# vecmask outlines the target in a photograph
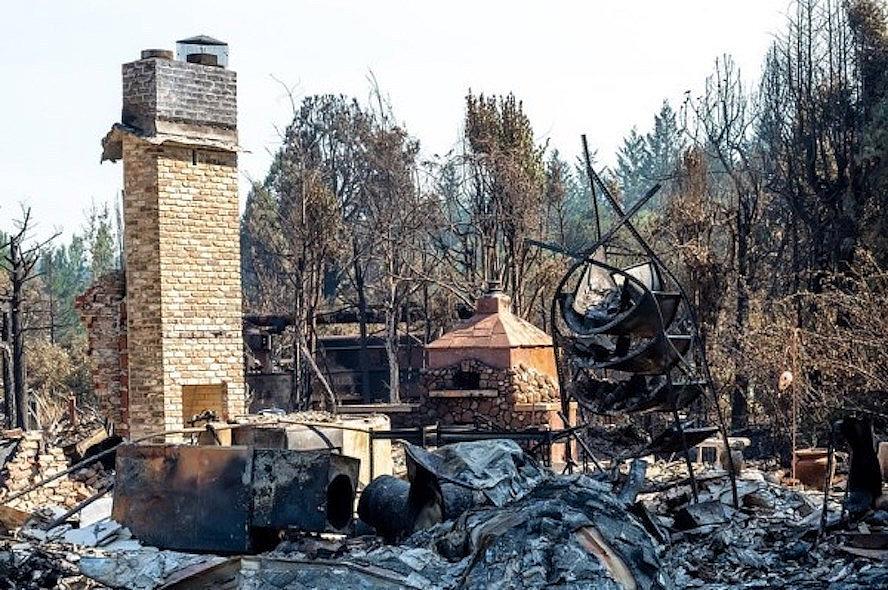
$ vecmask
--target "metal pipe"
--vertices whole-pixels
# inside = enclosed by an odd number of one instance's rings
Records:
[[[51,522],[46,526],[46,530],[49,530],[65,522],[70,517],[96,501],[114,488],[114,484],[112,483],[80,502]]]

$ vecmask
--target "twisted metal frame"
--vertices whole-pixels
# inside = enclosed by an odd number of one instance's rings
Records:
[[[653,295],[647,285],[621,269],[592,257],[598,250],[606,247],[620,229],[625,227],[639,245],[647,259],[678,291],[690,325],[690,352],[697,362],[701,375],[697,371],[667,337],[665,342],[677,357],[677,366],[688,377],[700,378],[704,395],[708,392],[713,403],[727,458],[734,506],[739,506],[734,465],[725,418],[718,402],[718,395],[714,388],[698,317],[686,291],[675,275],[663,262],[632,224],[631,219],[659,190],[660,185],[656,185],[625,212],[592,167],[586,136],[582,135],[582,143],[586,170],[592,192],[596,216],[596,241],[582,252],[577,254],[536,241],[530,243],[573,257],[575,261],[558,283],[549,309],[558,380],[561,393],[562,415],[568,416],[571,397],[567,387],[565,349],[564,344],[573,341],[559,330],[559,305],[563,305],[564,300],[561,296],[568,282],[581,268],[591,264],[632,282],[633,287],[648,296]],[[601,233],[597,207],[596,184],[618,218],[605,233]],[[669,322],[665,322],[661,310],[657,304],[657,338],[668,336],[665,331]],[[685,457],[692,482],[692,489],[696,500],[696,483],[687,446],[685,444]],[[566,445],[567,470],[572,470],[574,464],[571,445]],[[684,436],[677,409],[672,408],[677,430],[684,441]],[[671,376],[667,370],[666,377],[668,386],[672,386]]]

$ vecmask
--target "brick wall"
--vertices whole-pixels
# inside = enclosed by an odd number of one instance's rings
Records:
[[[126,195],[124,200],[128,323],[130,420],[133,437],[163,429],[174,430],[183,427],[182,385],[224,385],[224,414],[231,415],[244,412],[244,396],[239,239],[239,220],[236,153],[198,150],[170,145],[153,146],[131,135],[124,139],[124,168]]]
[[[123,141],[124,195],[123,205],[126,279],[127,335],[129,370],[129,426],[131,435],[137,436],[164,429],[163,353],[163,341],[161,317],[161,288],[157,159],[163,147],[151,145],[133,136],[125,136]]]
[[[169,429],[181,428],[183,414],[181,386],[225,384],[225,407],[228,415],[244,412],[244,393],[237,159],[236,153],[207,151],[165,146],[157,159],[160,225],[159,230],[162,303],[166,414],[165,426]]]
[[[125,292],[125,280],[122,272],[115,272],[102,276],[83,294],[77,298],[76,305],[88,336],[88,354],[92,363],[92,381],[101,415],[113,423],[118,433],[124,436],[128,435],[128,367]]]
[[[123,83],[123,99],[122,122],[148,133],[157,131],[157,121],[171,121],[202,125],[208,125],[235,129],[237,124],[236,97],[236,73],[230,70],[158,58],[149,58],[122,65]]]

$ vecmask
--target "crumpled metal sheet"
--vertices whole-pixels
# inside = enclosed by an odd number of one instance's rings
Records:
[[[457,443],[443,446],[431,452],[415,445],[407,445],[408,477],[414,482],[417,467],[427,470],[442,482],[447,482],[481,492],[494,506],[502,506],[507,502],[519,499],[546,477],[546,472],[512,440],[503,439]]]
[[[655,543],[638,522],[612,494],[610,486],[583,475],[559,476],[550,474],[517,500],[509,501],[498,507],[491,504],[471,508],[458,518],[415,533],[398,546],[352,547],[333,564],[316,564],[320,569],[331,568],[336,571],[294,573],[290,567],[276,561],[306,557],[298,552],[278,553],[257,557],[263,564],[251,580],[242,582],[244,589],[275,588],[283,590],[320,587],[335,575],[358,588],[373,588],[373,580],[383,574],[387,581],[400,580],[400,587],[428,590],[525,588],[636,589],[666,590],[674,587],[662,567]],[[371,573],[362,568],[375,568]]]
[[[495,439],[445,445],[431,452],[411,444],[407,449],[407,471],[410,484],[389,476],[378,477],[364,489],[358,507],[358,513],[363,522],[375,528],[378,534],[391,543],[397,542],[413,532],[459,516],[472,506],[487,504],[500,506],[520,498],[546,477],[545,473],[514,441]]]
[[[584,475],[559,476],[539,467],[511,440],[489,440],[449,445],[430,452],[412,446],[408,451],[412,484],[429,473],[449,484],[470,488],[487,497],[455,518],[412,534],[398,546],[351,545],[334,561],[310,560],[312,568],[292,565],[307,559],[307,553],[293,547],[254,558],[260,564],[241,580],[241,588],[290,590],[320,587],[330,584],[356,588],[395,587],[428,590],[526,588],[624,589],[667,590],[674,587],[660,565],[657,545],[641,525],[612,493],[611,486]]]

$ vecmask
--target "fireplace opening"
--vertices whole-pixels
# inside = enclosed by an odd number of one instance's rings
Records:
[[[226,388],[225,384],[207,384],[203,385],[182,385],[182,421],[186,424],[205,412],[211,412],[219,419],[223,419],[228,414],[225,410],[225,398]]]
[[[453,378],[453,385],[454,389],[465,390],[469,390],[478,389],[480,386],[480,373],[476,371],[467,371],[459,370],[454,373]]]
[[[346,474],[339,474],[330,482],[327,488],[326,507],[326,514],[328,523],[335,529],[338,530],[345,528],[351,521],[353,510],[355,496],[351,479]]]

